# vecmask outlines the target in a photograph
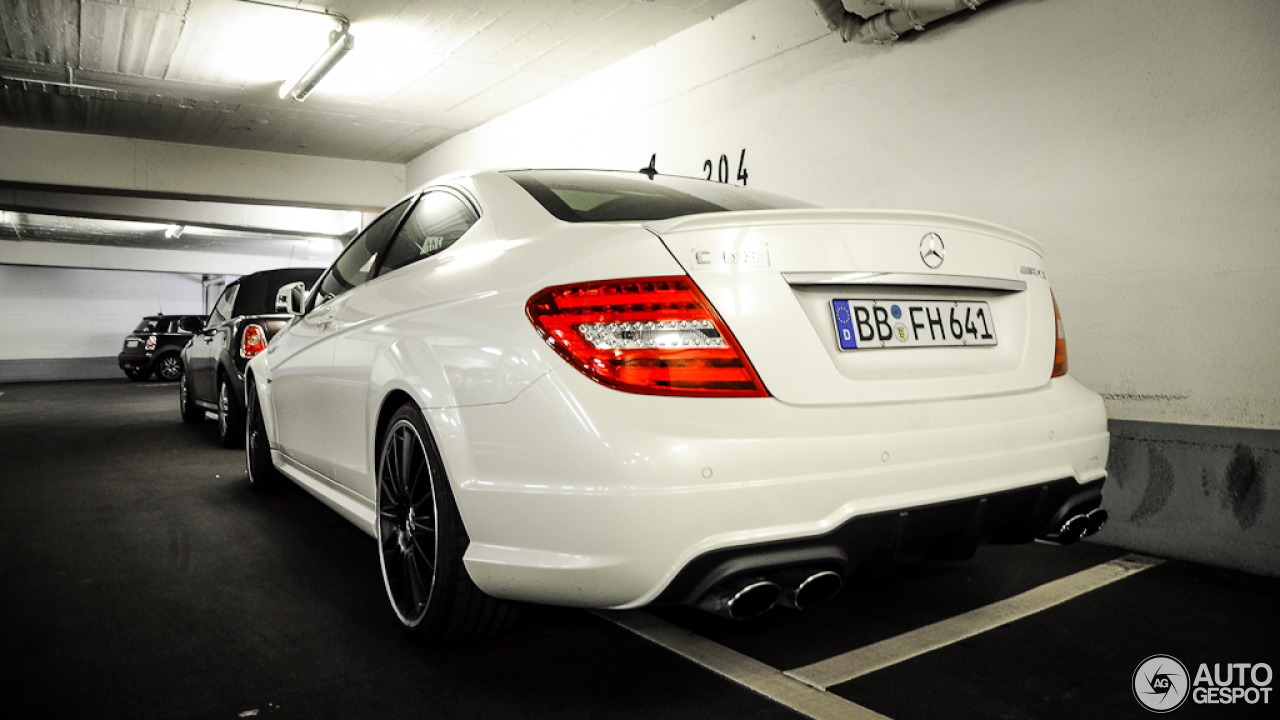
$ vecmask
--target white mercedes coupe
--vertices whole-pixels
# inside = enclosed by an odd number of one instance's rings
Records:
[[[257,489],[292,480],[375,538],[386,592],[400,623],[418,637],[440,642],[488,635],[509,625],[522,602],[601,608],[691,604],[738,619],[762,613],[779,604],[801,609],[831,598],[853,571],[873,571],[920,558],[965,558],[985,542],[1072,541],[1102,526],[1101,494],[1109,441],[1101,398],[1068,376],[1064,335],[1036,241],[998,225],[948,215],[878,210],[829,210],[743,187],[641,171],[516,170],[454,174],[432,183],[384,211],[348,245],[307,297],[285,298],[296,316],[248,366],[246,385],[248,475]]]

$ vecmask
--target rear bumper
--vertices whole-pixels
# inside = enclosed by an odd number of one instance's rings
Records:
[[[154,360],[155,352],[148,352],[144,353],[121,353],[117,356],[119,368],[123,370],[130,369],[145,371],[151,370]]]
[[[657,602],[686,602],[728,558],[745,556],[742,549],[840,546],[829,559],[847,569],[868,560],[884,561],[883,549],[898,532],[895,562],[923,553],[956,533],[969,532],[975,541],[1031,539],[1049,519],[1056,499],[1087,491],[1104,477],[1108,442],[1102,399],[1067,376],[1034,391],[1004,396],[901,405],[795,407],[770,399],[689,399],[631,395],[606,389],[568,369],[550,373],[508,404],[431,411],[429,418],[446,462],[471,543],[464,560],[478,587],[494,596],[563,605],[630,607]],[[1035,510],[1040,492],[1048,492],[1045,509]],[[901,533],[918,525],[940,532]],[[988,517],[972,528],[979,505]]]
[[[1061,524],[1062,516],[1099,507],[1104,479],[1082,484],[1071,478],[961,500],[853,517],[832,531],[818,536],[764,544],[740,546],[709,552],[686,564],[652,604],[694,604],[717,584],[731,576],[764,575],[790,567],[831,569],[846,577],[855,571],[875,573],[924,558],[957,559],[970,558],[981,543],[1025,543]]]

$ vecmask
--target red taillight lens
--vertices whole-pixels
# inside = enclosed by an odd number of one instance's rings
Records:
[[[251,324],[245,327],[242,339],[241,356],[249,358],[261,353],[266,350],[267,340],[265,330],[260,326],[255,324]]]
[[[1062,376],[1067,374],[1068,367],[1064,325],[1056,302],[1056,297],[1053,301],[1055,316],[1056,339],[1054,363],[1051,378]]]
[[[154,350],[157,345],[157,337],[153,335],[149,336],[145,344],[145,350],[150,351]]]
[[[769,395],[735,339],[702,293],[688,277],[676,276],[593,282],[547,288],[533,296],[526,305],[527,315],[540,334],[566,361],[595,381],[622,391],[645,394],[716,397],[765,397]]]

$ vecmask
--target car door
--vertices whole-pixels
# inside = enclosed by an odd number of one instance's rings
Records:
[[[188,353],[188,374],[189,390],[196,399],[210,403],[216,402],[217,393],[216,384],[218,351],[226,331],[226,324],[235,302],[239,287],[239,283],[232,283],[226,287],[216,303],[201,333],[192,339]]]
[[[371,369],[377,355],[395,338],[375,329],[384,317],[408,308],[417,298],[398,293],[394,284],[384,284],[381,280],[350,293],[336,321],[338,334],[333,362],[333,420],[336,425],[333,445],[338,482],[360,496],[373,498],[372,469],[368,465],[368,444],[373,437],[369,424]],[[468,201],[446,190],[434,190],[424,193],[405,219],[375,271],[379,279],[395,271],[435,255],[452,245],[477,222],[478,216]]]
[[[303,315],[275,337],[268,349],[271,367],[273,409],[277,420],[277,443],[283,453],[296,462],[329,479],[334,479],[334,447],[336,429],[333,405],[333,369],[335,321],[351,290],[368,281],[410,203],[405,201],[382,214],[352,241],[321,279],[307,300]]]

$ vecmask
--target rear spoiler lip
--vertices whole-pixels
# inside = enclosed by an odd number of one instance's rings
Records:
[[[993,277],[902,273],[864,272],[787,272],[782,274],[784,281],[793,286],[835,285],[936,287],[979,289],[1010,293],[1026,291],[1027,285],[1025,281]]]
[[[962,216],[922,211],[871,209],[856,210],[808,209],[782,209],[707,213],[680,217],[645,223],[645,227],[659,236],[676,233],[730,228],[796,225],[839,225],[890,224],[919,226],[930,231],[950,229],[978,233],[998,238],[1026,248],[1043,257],[1043,249],[1040,243],[1026,235],[1005,226]]]

